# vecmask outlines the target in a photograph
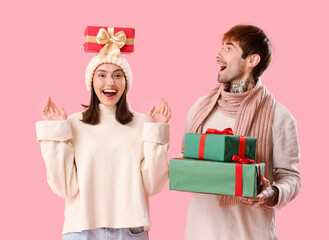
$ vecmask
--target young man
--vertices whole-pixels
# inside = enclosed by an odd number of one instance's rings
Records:
[[[185,132],[199,133],[204,132],[208,128],[215,128],[219,130],[231,127],[235,135],[257,137],[256,162],[266,163],[265,176],[260,176],[264,186],[262,192],[254,198],[247,198],[223,195],[192,193],[188,212],[185,235],[186,240],[250,239],[255,240],[278,239],[275,223],[275,210],[283,207],[297,195],[300,189],[300,174],[296,167],[299,160],[299,148],[297,136],[296,123],[288,110],[281,104],[275,101],[274,97],[261,82],[259,77],[268,66],[272,58],[272,51],[269,39],[261,29],[251,25],[239,25],[233,27],[224,35],[222,48],[217,55],[217,61],[219,69],[218,76],[219,86],[212,90],[206,95],[197,100],[189,111],[186,123]]]

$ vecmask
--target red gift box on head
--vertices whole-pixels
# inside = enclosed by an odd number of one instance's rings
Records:
[[[99,26],[88,26],[85,30],[85,41],[84,48],[85,52],[100,52],[100,51],[104,46],[105,45],[98,44],[97,41],[96,37],[101,29],[107,30],[106,31],[115,34],[113,35],[118,34],[118,32],[122,31],[124,32],[126,36],[126,40],[124,46],[120,48],[121,53],[130,53],[134,51],[134,47],[135,29],[133,28],[108,27],[107,27]]]

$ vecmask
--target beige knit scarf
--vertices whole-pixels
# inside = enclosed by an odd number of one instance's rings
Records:
[[[210,113],[215,107],[228,116],[236,118],[233,134],[253,137],[257,138],[256,162],[261,163],[265,163],[265,177],[272,182],[272,131],[272,127],[275,105],[275,100],[272,94],[271,94],[261,82],[259,78],[253,90],[243,93],[230,93],[225,91],[226,85],[221,84],[209,92],[207,96],[201,101],[196,110],[190,130],[191,133],[201,133],[203,125]],[[238,197],[225,195],[219,195],[219,205],[222,207],[243,204]]]

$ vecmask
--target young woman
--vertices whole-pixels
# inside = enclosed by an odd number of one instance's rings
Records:
[[[136,239],[148,239],[147,229],[150,224],[148,208],[148,196],[153,195],[160,192],[168,178],[167,152],[169,141],[169,127],[168,122],[171,115],[167,102],[163,99],[161,105],[156,111],[154,107],[145,115],[132,111],[126,101],[126,95],[131,86],[131,71],[128,63],[124,57],[116,57],[109,54],[102,58],[95,56],[88,65],[86,72],[86,81],[87,87],[91,94],[90,104],[84,112],[72,114],[67,118],[66,114],[62,107],[56,104],[49,98],[42,114],[44,121],[37,122],[37,137],[41,144],[41,151],[47,167],[47,180],[54,193],[66,199],[63,235],[63,240]]]

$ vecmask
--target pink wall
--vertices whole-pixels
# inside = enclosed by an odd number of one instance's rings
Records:
[[[35,122],[41,119],[41,111],[48,94],[70,114],[81,110],[81,103],[89,103],[89,94],[85,88],[84,77],[85,67],[93,55],[83,52],[84,30],[87,25],[106,25],[136,28],[136,42],[135,53],[126,56],[133,69],[133,87],[128,97],[132,107],[139,112],[146,113],[152,104],[159,104],[161,96],[165,96],[172,108],[170,157],[178,157],[185,118],[188,110],[195,100],[216,85],[217,69],[215,55],[220,48],[222,34],[235,24],[246,23],[254,24],[264,29],[271,39],[274,51],[274,60],[261,79],[283,105],[288,107],[297,120],[302,159],[299,168],[302,173],[302,190],[297,199],[277,213],[277,229],[281,239],[320,239],[327,234],[327,226],[324,214],[328,214],[327,189],[323,182],[328,173],[328,157],[323,154],[328,130],[327,118],[328,86],[327,62],[329,37],[326,24],[329,20],[325,1],[242,1],[238,4],[228,1],[201,1],[197,3],[169,0],[163,2],[155,1],[99,1],[97,6],[90,1],[51,1],[32,0],[3,3],[0,11],[1,37],[1,77],[2,81],[1,108],[1,170],[0,179],[1,189],[0,208],[2,224],[1,239],[60,239],[63,221],[64,201],[52,193],[46,182],[46,171],[35,132]],[[150,239],[183,239],[185,220],[189,197],[188,193],[168,191],[168,183],[161,194],[151,198],[151,216],[153,224]]]

